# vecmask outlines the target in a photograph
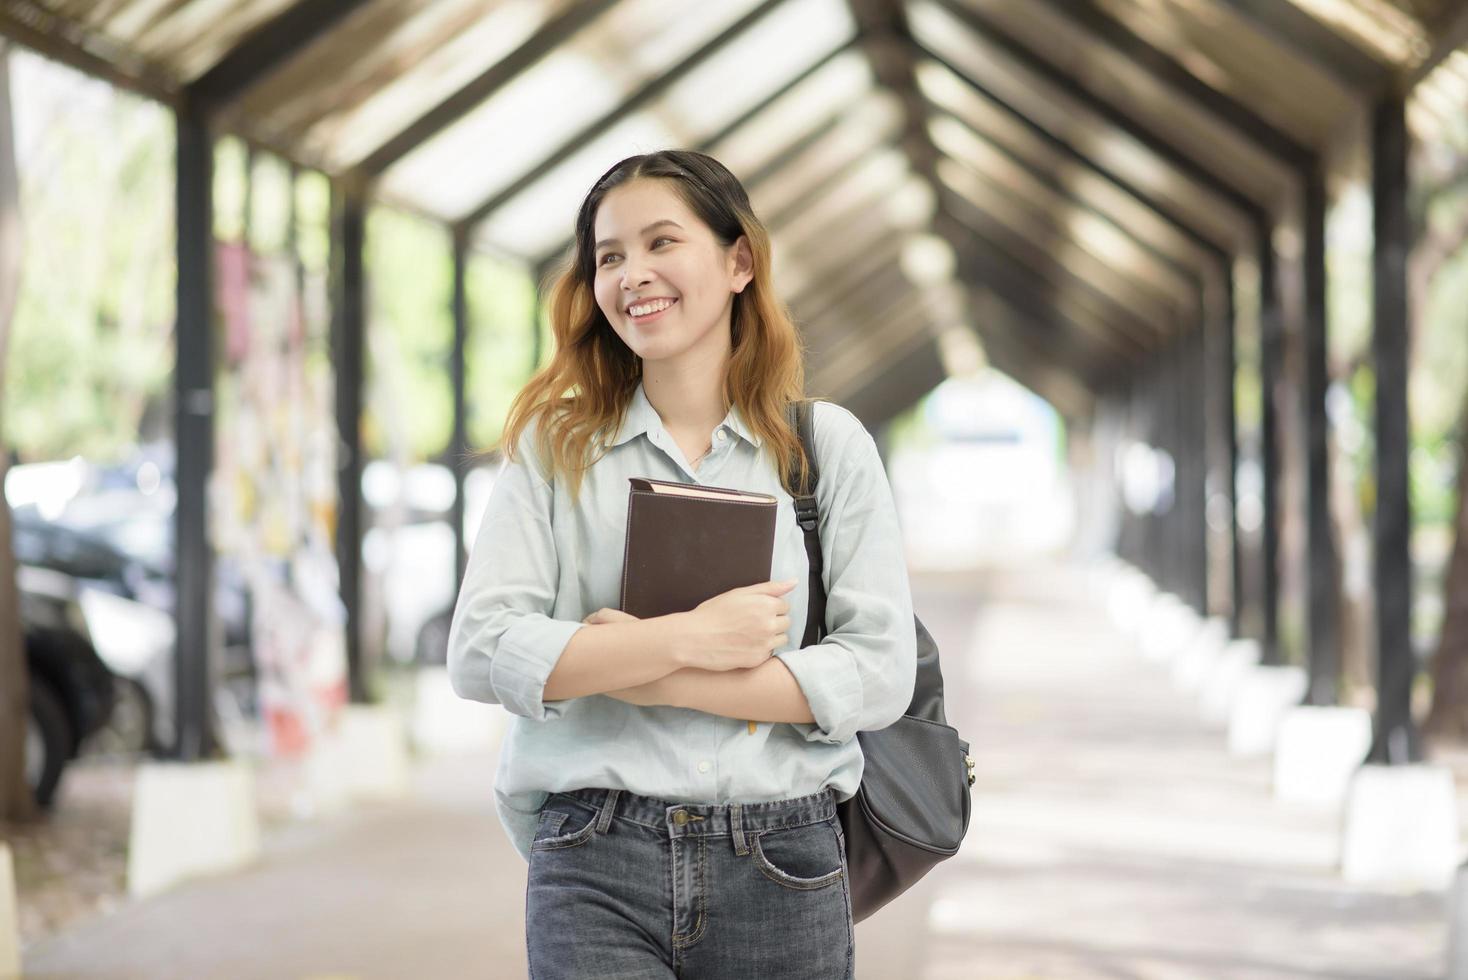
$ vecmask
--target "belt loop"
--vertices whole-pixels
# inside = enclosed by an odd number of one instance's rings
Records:
[[[621,790],[610,789],[600,812],[595,832],[602,835],[606,834],[610,825],[618,798]]]
[[[740,856],[748,855],[749,851],[744,834],[742,824],[742,805],[737,803],[730,806],[730,821],[732,838],[736,854]]]

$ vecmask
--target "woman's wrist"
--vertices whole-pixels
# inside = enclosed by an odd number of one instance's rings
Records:
[[[653,646],[658,656],[667,666],[667,675],[692,665],[689,653],[692,647],[690,636],[693,615],[692,611],[668,614],[648,621],[658,626],[658,643]]]

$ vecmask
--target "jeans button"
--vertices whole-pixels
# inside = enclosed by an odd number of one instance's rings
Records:
[[[685,811],[679,810],[674,813],[673,818],[674,824],[681,827],[685,825],[688,821],[688,815]]]

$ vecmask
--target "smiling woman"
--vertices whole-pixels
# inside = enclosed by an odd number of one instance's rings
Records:
[[[504,431],[505,462],[489,500],[456,605],[448,645],[449,675],[460,696],[504,705],[513,715],[495,780],[497,810],[514,845],[529,862],[525,930],[532,976],[851,977],[855,946],[843,835],[835,807],[856,792],[864,764],[856,732],[887,727],[912,700],[916,655],[911,596],[895,507],[876,444],[853,414],[827,401],[813,403],[814,444],[824,478],[815,485],[825,534],[826,638],[802,648],[812,572],[790,490],[809,465],[786,409],[804,395],[803,359],[794,324],[772,292],[769,238],[736,178],[718,161],[697,152],[670,150],[623,160],[596,182],[577,214],[575,247],[548,298],[555,355],[515,399]],[[773,496],[779,502],[769,580],[732,589],[683,612],[640,619],[618,609],[631,478],[714,485]]]

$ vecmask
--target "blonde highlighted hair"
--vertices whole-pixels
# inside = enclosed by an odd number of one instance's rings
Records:
[[[522,430],[535,421],[535,450],[547,469],[546,479],[568,478],[573,500],[577,500],[584,472],[606,452],[606,445],[593,446],[599,433],[616,434],[642,374],[641,361],[615,332],[594,298],[594,221],[602,200],[614,188],[637,179],[665,180],[726,248],[746,235],[753,255],[753,276],[742,292],[732,295],[730,360],[724,383],[724,404],[736,406],[752,430],[763,440],[762,449],[772,453],[783,485],[790,491],[808,466],[797,434],[787,422],[787,406],[804,396],[804,348],[788,311],[772,290],[770,235],[753,211],[744,188],[729,170],[711,156],[690,150],[667,150],[624,158],[597,180],[577,212],[574,244],[554,275],[547,302],[555,349],[551,361],[533,375],[513,399],[499,445],[512,458]]]

